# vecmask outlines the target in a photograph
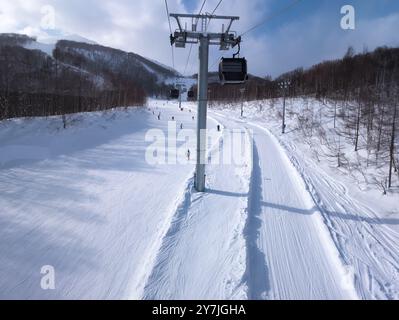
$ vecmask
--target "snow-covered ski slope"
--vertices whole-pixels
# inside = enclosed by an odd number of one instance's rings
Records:
[[[352,280],[339,260],[337,251],[321,218],[320,213],[314,210],[312,200],[294,167],[287,159],[278,143],[264,130],[228,119],[230,117],[211,114],[224,125],[224,130],[236,130],[243,127],[250,137],[254,136],[254,145],[248,143],[247,147],[255,149],[245,151],[249,157],[246,165],[208,165],[208,185],[207,194],[200,195],[192,193],[190,189],[175,217],[173,226],[165,239],[157,259],[157,263],[146,287],[144,298],[149,299],[309,299],[357,299]]]
[[[193,192],[192,185],[187,190],[185,198],[176,214],[172,225],[165,239],[158,255],[157,262],[145,290],[144,299],[214,299],[218,300],[247,298],[246,288],[243,278],[246,267],[246,251],[245,228],[247,213],[247,197],[249,189],[248,183],[251,172],[251,139],[244,129],[241,133],[241,140],[244,146],[240,150],[242,162],[238,163],[222,164],[209,164],[207,174],[207,189],[205,194]],[[219,145],[227,146],[233,143],[230,134],[221,136]],[[232,129],[225,127],[225,133]]]
[[[207,171],[207,193],[199,194],[193,191],[194,164],[149,165],[144,157],[149,143],[144,140],[149,129],[159,129],[166,133],[170,119],[175,116],[176,127],[195,128],[194,104],[186,103],[183,113],[175,104],[151,100],[149,104],[150,110],[132,109],[68,116],[68,129],[62,130],[61,118],[12,120],[0,122],[0,298],[50,299],[316,299],[397,298],[398,280],[391,274],[396,271],[398,249],[395,234],[385,232],[385,224],[378,224],[377,234],[371,219],[347,219],[342,215],[333,215],[324,209],[329,203],[346,209],[354,203],[347,194],[341,201],[338,187],[320,171],[313,170],[313,176],[307,173],[305,161],[286,148],[265,128],[265,123],[236,120],[230,110],[211,112],[208,123],[211,128],[221,123],[225,132],[239,129],[244,133],[243,164],[209,164]],[[47,291],[40,289],[41,269],[44,265],[54,265],[56,290]],[[219,138],[218,145],[230,144],[224,133]],[[316,178],[332,185],[317,184]]]
[[[342,175],[317,162],[311,155],[311,151],[305,143],[301,143],[299,134],[294,130],[288,130],[286,135],[281,136],[281,119],[273,117],[273,113],[268,108],[267,102],[257,102],[245,106],[245,118],[240,120],[244,124],[266,132],[270,136],[275,136],[274,141],[284,149],[284,153],[288,156],[289,161],[300,175],[300,180],[305,183],[307,193],[312,199],[313,209],[306,211],[288,207],[279,208],[288,212],[307,213],[320,212],[324,223],[339,255],[339,259],[344,267],[344,282],[349,283],[349,279],[355,288],[357,295],[360,299],[399,299],[399,237],[398,220],[395,215],[398,211],[398,197],[394,195],[387,197],[377,194],[370,189],[370,192],[360,191],[356,184]],[[221,107],[218,112],[230,118],[239,117],[240,113],[238,108],[235,112],[230,108]],[[259,105],[263,104],[263,111],[259,111]],[[292,109],[299,101],[293,101]],[[299,113],[301,105],[296,106]]]
[[[247,296],[251,299],[356,299],[357,297],[350,278],[338,258],[338,253],[329,236],[328,231],[322,223],[320,213],[314,209],[314,204],[303,182],[278,143],[266,130],[259,126],[249,124],[239,121],[225,120],[232,118],[231,114],[220,117],[215,116],[222,121],[228,121],[232,127],[244,126],[253,133],[254,142],[253,162],[248,201],[248,208],[247,225],[245,232],[247,239],[247,271],[245,275],[247,286]]]
[[[162,112],[161,121],[149,111],[132,109],[113,112],[69,116],[69,129],[63,130],[60,118],[15,120],[1,122],[0,130],[0,298],[45,299],[111,299],[140,298],[156,255],[179,201],[179,197],[185,190],[185,185],[193,172],[193,165],[173,165],[149,166],[145,160],[146,143],[145,136],[149,128],[158,128],[166,132],[169,120],[175,115],[177,123],[182,122],[188,127],[194,128],[195,123],[188,113],[179,113],[175,105],[155,112]],[[56,290],[45,291],[40,288],[41,267],[48,264],[55,268]]]

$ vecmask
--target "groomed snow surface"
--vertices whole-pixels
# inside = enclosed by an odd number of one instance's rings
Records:
[[[157,128],[166,133],[172,122],[178,134],[182,123],[185,130],[196,127],[194,104],[184,103],[184,111],[179,111],[177,103],[151,100],[147,108],[132,108],[68,116],[68,126],[64,131],[60,117],[12,120],[0,122],[0,298],[5,299],[393,299],[399,298],[398,261],[398,234],[386,219],[381,219],[364,203],[353,200],[343,185],[329,176],[320,168],[313,167],[285,142],[278,139],[267,128],[269,124],[259,119],[236,119],[230,109],[210,112],[208,122],[210,129],[221,124],[223,131],[209,146],[209,159],[215,154],[219,147],[233,144],[228,133],[239,130],[241,134],[240,163],[213,163],[207,166],[207,193],[195,193],[193,186],[195,150],[191,150],[194,159],[185,163],[184,154],[171,153],[166,144],[163,150],[167,156],[179,157],[179,164],[149,164],[146,160],[148,130]],[[43,290],[40,285],[42,277],[41,268],[47,264],[55,268],[55,290]],[[177,147],[184,147],[183,141]]]

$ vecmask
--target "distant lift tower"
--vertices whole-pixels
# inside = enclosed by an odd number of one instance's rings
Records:
[[[207,14],[170,14],[170,17],[175,18],[177,22],[178,28],[170,37],[171,44],[178,48],[185,48],[187,44],[199,44],[199,61],[198,84],[198,99],[197,134],[197,159],[195,183],[195,187],[198,192],[205,192],[205,166],[206,162],[207,112],[208,76],[209,45],[218,45],[221,50],[227,50],[236,46],[241,42],[241,37],[237,37],[236,33],[231,31],[231,27],[234,21],[239,20],[239,17],[231,16],[219,16]],[[211,20],[225,21],[221,26],[222,32],[218,33],[208,32],[207,28]],[[187,19],[190,23],[190,30],[187,29]],[[200,30],[196,30],[199,25]]]

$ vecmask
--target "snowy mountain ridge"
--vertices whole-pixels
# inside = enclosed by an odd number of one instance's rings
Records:
[[[74,55],[70,65],[86,70],[84,63],[86,59],[90,63],[101,63],[113,71],[122,72],[129,64],[135,68],[135,75],[139,82],[146,82],[150,78],[156,78],[156,83],[162,85],[174,82],[176,78],[182,77],[177,71],[154,60],[145,58],[137,54],[123,51],[100,45],[95,42],[77,35],[68,35],[52,37],[38,41],[36,38],[20,34],[0,34],[0,46],[12,45],[13,46],[19,46],[29,50],[37,50],[44,53],[49,56],[54,58],[54,49],[65,50],[71,55]]]

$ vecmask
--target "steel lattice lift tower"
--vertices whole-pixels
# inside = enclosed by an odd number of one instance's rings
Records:
[[[220,50],[227,50],[240,44],[242,37],[237,37],[236,33],[231,31],[233,22],[239,20],[239,17],[233,16],[221,16],[205,14],[170,14],[170,17],[175,18],[177,22],[178,28],[170,37],[171,45],[177,48],[185,48],[186,44],[199,44],[199,61],[198,84],[198,102],[197,137],[197,159],[195,183],[195,187],[198,192],[205,192],[205,175],[206,153],[207,123],[208,78],[209,50],[209,45],[218,45]],[[222,24],[222,29],[220,33],[208,32],[207,28],[211,20],[225,21],[226,24]],[[183,29],[183,19],[190,20],[191,29],[187,31],[186,23]],[[199,23],[200,30],[197,29]]]

